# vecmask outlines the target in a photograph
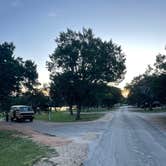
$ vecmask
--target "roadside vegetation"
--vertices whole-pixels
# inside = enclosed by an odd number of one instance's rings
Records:
[[[3,119],[4,117],[4,113],[1,113],[0,111],[0,119]]]
[[[151,110],[147,108],[148,109],[142,109],[144,108],[140,109],[142,108],[138,108],[136,109],[132,109],[132,112],[136,112],[149,113],[159,113],[166,112],[166,108],[154,108]]]
[[[130,91],[128,98],[128,103],[132,105],[137,105],[137,107],[143,108],[146,112],[148,109],[151,110],[156,107],[159,107],[166,104],[166,59],[166,55],[162,54],[160,54],[156,56],[156,61],[153,66],[148,66],[148,67],[144,74],[138,76],[134,78],[130,84],[125,87]],[[154,112],[159,112],[156,110],[154,110]]]
[[[5,166],[31,166],[40,159],[40,158],[49,156],[55,150],[52,150],[45,146],[40,145],[27,138],[25,138],[19,133],[12,131],[0,131],[0,165]]]
[[[50,120],[49,118],[49,114],[48,113],[44,113],[38,114],[35,116],[35,119],[40,120],[55,122],[78,122],[75,120],[75,116],[74,115],[72,116],[68,113],[70,112],[63,111],[59,112],[60,111],[56,112],[51,112],[50,116]],[[77,121],[90,121],[98,119],[102,117],[103,115],[104,117],[104,113],[85,113],[87,114],[82,114],[81,118]]]

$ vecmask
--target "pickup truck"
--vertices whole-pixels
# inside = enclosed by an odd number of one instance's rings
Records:
[[[11,121],[18,120],[16,121],[24,120],[28,119],[29,120],[32,122],[34,118],[34,112],[31,106],[21,105],[13,105],[15,106],[11,106],[9,114],[9,117]]]

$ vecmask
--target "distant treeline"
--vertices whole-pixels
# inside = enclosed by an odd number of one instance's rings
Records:
[[[156,56],[156,61],[153,66],[151,66],[149,65],[145,73],[139,76],[134,78],[132,82],[126,87],[130,92],[128,98],[128,103],[131,104],[136,105],[139,107],[147,108],[148,106],[151,110],[153,106],[159,106],[162,104],[166,104],[166,55],[162,54],[160,54]]]

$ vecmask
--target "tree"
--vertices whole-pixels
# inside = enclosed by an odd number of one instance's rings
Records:
[[[13,54],[14,54],[15,47],[13,43],[9,43],[5,42],[1,44],[0,45],[0,91],[0,105],[1,109],[8,109],[8,108],[10,104],[10,96],[17,94],[22,90],[22,85],[30,90],[32,89],[33,85],[36,85],[38,74],[37,76],[36,65],[31,60],[23,61],[23,59],[19,57],[16,58]]]
[[[49,108],[50,102],[50,100],[48,96],[44,95],[42,91],[38,90],[34,90],[36,91],[34,93],[28,92],[22,93],[21,95],[17,96],[13,96],[11,97],[11,101],[12,105],[31,105],[35,111],[36,110],[38,109],[36,108],[41,108],[39,109],[45,111]]]
[[[69,75],[69,73],[64,73],[62,74],[52,78],[52,81],[50,87],[50,95],[54,102],[55,107],[56,106],[69,105],[69,110],[71,115],[73,115],[72,107],[75,103],[74,102],[74,98],[73,91],[74,89],[71,78],[72,78],[72,75]]]
[[[155,73],[159,75],[162,74],[166,74],[166,55],[162,54],[160,54],[156,56],[156,61],[154,65],[155,67]]]
[[[72,94],[72,98],[74,98],[74,102],[77,106],[77,114],[76,119],[80,118],[81,105],[82,106],[84,99],[90,91],[90,88],[92,84],[104,83],[105,84],[116,81],[119,82],[124,79],[125,69],[125,56],[122,52],[121,47],[113,43],[112,40],[108,41],[103,41],[99,38],[95,37],[91,29],[86,29],[84,28],[82,32],[78,32],[68,29],[67,32],[62,32],[56,40],[57,46],[53,54],[50,55],[50,60],[47,64],[48,69],[51,73],[51,85],[53,86],[57,79],[62,75],[66,75],[66,77],[70,75],[70,83],[66,81],[66,86],[64,87],[72,86],[73,88]]]
[[[152,74],[152,76],[148,75],[149,76],[145,75],[141,75],[139,76],[134,78],[132,82],[127,88],[130,89],[130,93],[128,97],[129,102],[132,104],[137,104],[137,106],[145,105],[145,103],[147,103],[146,105],[148,105],[151,110],[152,108],[152,104],[155,99],[154,90],[154,88],[153,90],[155,78]]]
[[[121,90],[118,88],[111,86],[109,86],[105,84],[93,84],[92,86],[91,84],[90,90],[83,102],[83,106],[86,107],[107,107],[108,109],[112,107],[115,104],[121,102],[122,98]]]
[[[31,92],[34,91],[36,85],[37,87],[39,84],[38,79],[37,66],[34,62],[30,60],[25,60],[27,61],[23,62],[24,71],[23,76],[24,74],[24,79],[22,83],[23,83],[23,85],[27,90],[27,91]]]
[[[130,91],[130,93],[128,99],[129,103],[133,104],[137,104],[139,106],[145,104],[146,102],[150,109],[152,109],[152,105],[154,101],[158,101],[164,104],[166,103],[166,86],[165,88],[166,80],[166,55],[162,54],[160,54],[156,56],[156,61],[153,66],[154,67],[148,66],[148,68],[143,75],[136,77],[133,80],[128,87],[128,88]]]
[[[107,87],[107,90],[105,94],[106,94],[105,99],[104,97],[103,103],[105,106],[109,108],[113,106],[113,105],[121,102],[123,98],[121,92],[121,90],[119,88],[115,87]]]
[[[19,84],[23,79],[22,75],[21,74],[23,70],[22,66],[20,65],[18,60],[13,55],[13,54],[15,47],[13,44],[14,43],[5,43],[7,42],[0,44],[0,82],[0,105],[2,109],[7,109],[7,108],[9,104],[9,97],[12,93],[13,92],[19,90]]]

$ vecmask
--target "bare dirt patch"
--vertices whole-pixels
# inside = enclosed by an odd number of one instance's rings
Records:
[[[21,123],[1,122],[0,123],[0,130],[9,130],[14,131],[12,130],[19,131],[17,132],[24,134],[22,135],[18,135],[24,137],[28,137],[35,141],[36,142],[41,143],[48,146],[55,148],[58,154],[54,155],[52,155],[48,158],[42,158],[41,160],[34,164],[34,166],[82,166],[84,161],[85,160],[87,156],[88,146],[86,143],[77,143],[67,139],[60,137],[50,135],[46,135],[35,131],[33,131],[33,129],[27,126],[21,125]],[[17,133],[16,135],[13,136],[17,136]]]
[[[66,166],[83,166],[83,162],[87,157],[87,153],[88,147],[87,149],[87,144],[73,143],[75,142],[65,145],[56,147],[56,151],[61,155],[53,157],[52,157],[48,159],[47,158],[47,162],[44,158],[43,161],[39,161],[35,166]],[[49,162],[49,165],[48,164]]]
[[[72,142],[71,140],[68,140],[64,138],[46,135],[43,134],[32,130],[32,129],[26,126],[26,127],[21,125],[21,123],[14,123],[0,122],[0,130],[11,130],[11,131],[15,130],[19,132],[24,134],[24,135],[29,137],[33,139],[35,141],[43,144],[49,146],[53,147],[57,146],[61,146]]]

